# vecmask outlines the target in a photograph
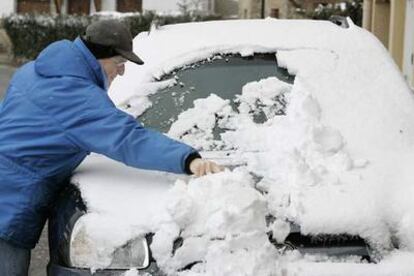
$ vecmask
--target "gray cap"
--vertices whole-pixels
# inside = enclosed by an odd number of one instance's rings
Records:
[[[104,20],[95,22],[88,26],[86,30],[85,35],[83,38],[87,43],[88,48],[93,50],[92,52],[97,56],[94,52],[98,53],[98,56],[105,57],[115,56],[116,54],[120,55],[126,59],[140,65],[144,63],[133,51],[133,47],[132,37],[130,32],[126,25],[117,20],[111,20]]]

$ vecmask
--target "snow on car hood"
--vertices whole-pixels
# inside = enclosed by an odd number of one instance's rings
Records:
[[[278,63],[296,76],[293,85],[288,85],[273,77],[246,84],[240,94],[240,113],[234,112],[227,101],[215,95],[196,101],[193,109],[185,111],[172,126],[169,135],[183,140],[202,150],[211,149],[211,116],[219,112],[221,121],[229,130],[221,135],[227,149],[236,149],[231,158],[247,165],[215,175],[198,178],[182,178],[163,173],[145,172],[120,165],[101,156],[92,156],[81,165],[73,180],[78,183],[90,211],[77,224],[93,254],[83,256],[85,262],[96,267],[106,267],[110,262],[110,255],[113,250],[135,236],[150,231],[155,233],[151,250],[160,267],[170,274],[197,275],[269,275],[276,272],[310,275],[311,271],[328,271],[346,275],[352,272],[390,276],[397,270],[403,273],[414,273],[410,266],[414,253],[414,171],[410,166],[414,161],[414,102],[412,94],[386,50],[372,34],[350,23],[350,28],[344,29],[329,22],[316,21],[267,19],[259,20],[208,22],[163,26],[148,33],[141,33],[134,39],[134,51],[146,62],[142,67],[127,63],[125,75],[115,80],[110,92],[111,99],[122,109],[138,116],[149,104],[147,95],[172,82],[157,83],[153,81],[177,68],[222,53],[237,53],[248,55],[258,52],[277,52]],[[289,230],[286,220],[297,222],[305,233],[347,233],[361,236],[380,252],[383,259],[379,264],[355,264],[355,260],[336,265],[331,264],[311,266],[308,259],[292,254],[281,255],[268,241],[266,232],[270,230],[282,242]],[[263,100],[271,110],[273,95],[284,94],[288,102],[286,116],[268,116],[269,120],[262,124],[255,123],[249,114],[255,98]],[[185,240],[184,245],[171,255],[173,241],[180,236]],[[201,261],[189,271],[178,272],[180,268],[193,261]],[[197,122],[204,122],[204,128],[196,133],[188,131]],[[268,227],[264,218],[269,213],[279,218]],[[392,242],[398,240],[400,250],[392,249]],[[252,174],[261,178],[257,184]]]

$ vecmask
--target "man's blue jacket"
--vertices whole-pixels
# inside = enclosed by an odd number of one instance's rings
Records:
[[[196,150],[184,144],[171,139],[157,132],[144,128],[132,117],[116,108],[108,96],[105,87],[105,77],[99,63],[79,38],[73,42],[65,40],[53,43],[40,53],[37,59],[25,65],[15,73],[8,88],[5,99],[0,105],[0,238],[22,248],[33,248],[38,240],[48,214],[48,209],[62,187],[63,180],[70,176],[73,171],[90,152],[100,153],[133,167],[166,171],[184,174],[186,158]]]

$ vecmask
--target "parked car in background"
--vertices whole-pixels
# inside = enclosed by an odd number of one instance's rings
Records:
[[[142,124],[190,144],[200,150],[202,155],[226,166],[226,172],[198,178],[134,169],[99,155],[91,154],[77,170],[52,212],[49,222],[50,263],[48,269],[49,275],[130,275],[147,272],[152,275],[272,275],[280,272],[310,275],[323,275],[328,273],[389,275],[390,271],[406,273],[413,272],[408,260],[413,257],[414,244],[410,234],[412,210],[409,163],[413,159],[411,138],[414,134],[414,127],[409,123],[414,113],[414,102],[408,88],[393,62],[381,45],[372,35],[354,25],[350,20],[335,18],[334,22],[283,20],[256,20],[189,23],[154,28],[151,32],[139,34],[134,41],[135,51],[146,63],[138,68],[128,62],[125,75],[116,80],[109,94],[119,108],[135,117]]]

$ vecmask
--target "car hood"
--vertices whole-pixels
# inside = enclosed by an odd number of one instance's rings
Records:
[[[108,211],[107,205],[113,206],[110,209],[111,215],[115,215],[124,214],[123,219],[127,221],[134,217],[134,221],[141,221],[144,223],[148,223],[154,215],[159,215],[160,210],[164,210],[166,201],[165,200],[166,194],[168,190],[176,180],[186,177],[168,173],[144,170],[129,167],[121,163],[97,154],[91,154],[82,164],[77,170],[72,179],[73,183],[78,184],[81,188],[83,199],[87,205],[89,212],[104,212]],[[134,200],[130,202],[131,195],[133,195]]]

